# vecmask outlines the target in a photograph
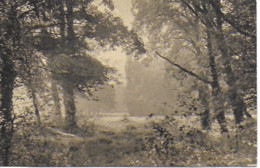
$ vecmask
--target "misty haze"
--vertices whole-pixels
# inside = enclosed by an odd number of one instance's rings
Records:
[[[114,0],[1,0],[0,6],[0,166],[111,166],[169,166],[173,167],[208,166],[256,166],[257,159],[256,46],[256,0],[250,0]]]

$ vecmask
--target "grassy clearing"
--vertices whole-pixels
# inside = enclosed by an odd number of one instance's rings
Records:
[[[239,129],[239,133],[233,131],[225,135],[218,133],[216,127],[210,131],[195,132],[196,128],[187,127],[187,130],[180,131],[180,125],[171,126],[172,138],[170,144],[164,136],[159,134],[153,126],[159,125],[167,129],[168,128],[158,121],[163,119],[149,119],[145,117],[134,118],[130,117],[113,118],[105,117],[98,120],[93,120],[87,124],[83,125],[79,128],[75,129],[73,133],[66,133],[63,129],[43,128],[39,129],[35,125],[31,125],[22,130],[17,131],[14,136],[13,141],[14,146],[12,151],[11,166],[247,166],[256,164],[256,120],[244,123],[246,129]],[[147,140],[153,138],[153,143]],[[165,123],[165,118],[162,123]],[[169,144],[165,145],[166,141]]]
[[[73,134],[66,133],[61,129],[46,128],[38,129],[29,129],[33,127],[27,127],[28,129],[16,132],[13,139],[14,146],[10,165],[15,166],[132,166],[137,164],[142,156],[141,152],[144,148],[142,140],[143,135],[140,127],[136,128],[136,123],[124,120],[124,117],[119,120],[114,118],[110,124],[106,123],[107,119],[100,120],[102,124],[89,124],[75,130]]]

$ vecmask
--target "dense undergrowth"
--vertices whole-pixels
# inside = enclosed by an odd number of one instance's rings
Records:
[[[257,135],[256,124],[256,120],[253,119],[244,121],[243,124],[230,126],[228,133],[220,133],[213,129],[211,130],[203,130],[196,128],[179,124],[174,117],[169,117],[159,123],[150,123],[149,129],[151,129],[150,134],[146,135],[147,157],[149,157],[151,163],[155,166],[248,166],[256,165]]]
[[[148,121],[146,125],[140,127],[130,123],[127,119],[121,120],[128,125],[119,132],[111,130],[105,130],[92,124],[80,128],[76,128],[70,133],[66,133],[66,131],[60,128],[43,127],[37,127],[37,124],[33,122],[20,124],[13,137],[13,145],[10,165],[13,166],[247,166],[256,164],[256,120],[245,120],[242,125],[238,126],[234,125],[229,128],[229,133],[220,134],[216,128],[211,130],[202,130],[198,127],[182,124],[172,116],[166,118],[160,122]]]

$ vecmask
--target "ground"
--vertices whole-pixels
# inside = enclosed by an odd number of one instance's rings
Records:
[[[147,143],[146,136],[155,136],[159,143],[165,142],[165,139],[156,137],[158,135],[152,132],[151,126],[165,119],[161,116],[156,116],[151,118],[147,117],[113,116],[105,116],[88,120],[85,124],[69,133],[62,129],[47,127],[36,129],[30,131],[24,130],[16,132],[13,139],[14,147],[11,162],[11,166],[165,166],[169,165],[176,166],[251,166],[256,164],[256,144],[250,143],[247,138],[240,137],[238,151],[233,150],[234,142],[225,135],[220,134],[216,129],[207,132],[208,135],[206,139],[209,143],[203,144],[192,143],[185,139],[174,142],[174,153],[172,159],[166,159],[154,152],[154,148]],[[192,123],[190,120],[184,122]]]

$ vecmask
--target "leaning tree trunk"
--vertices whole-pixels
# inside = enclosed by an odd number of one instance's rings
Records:
[[[203,83],[201,84],[198,82],[194,83],[197,85],[199,94],[199,100],[201,104],[203,107],[203,112],[200,114],[201,120],[202,129],[207,130],[211,129],[210,113],[209,100],[209,93],[208,84]],[[200,38],[200,33],[197,33],[196,36],[196,41],[192,43],[196,51],[196,56],[199,57],[202,55],[200,47],[196,44],[199,44]],[[198,32],[200,32],[199,18],[197,17],[196,16],[196,21],[194,25],[194,29]],[[202,60],[200,59],[198,59],[198,63],[199,65],[203,65]],[[200,72],[200,76],[205,76],[205,72]]]
[[[197,8],[201,8],[194,5],[194,10],[192,6],[193,5],[191,5],[185,1],[182,0],[181,2],[187,7],[188,7],[193,14],[195,14],[196,17],[202,20],[203,24],[205,25],[208,32],[207,33],[207,45],[209,58],[211,71],[211,74],[213,82],[210,82],[210,83],[212,87],[212,93],[213,101],[214,101],[214,98],[217,101],[221,90],[218,81],[218,76],[215,63],[215,59],[213,55],[212,44],[211,36],[211,32],[208,30],[211,30],[213,27],[210,21],[212,21],[212,19],[208,18],[212,15],[208,13],[206,13],[210,10],[205,10],[207,1],[203,1],[202,6],[203,6],[203,10],[197,10]],[[222,132],[226,132],[227,131],[226,124],[225,115],[223,105],[223,101],[221,101],[217,102],[212,102],[218,104],[218,109],[216,113],[215,111],[215,115],[221,128]],[[205,111],[205,114],[209,113],[207,112],[209,111]]]
[[[217,31],[215,34],[217,44],[222,56],[222,58],[224,61],[224,71],[227,76],[227,83],[229,87],[228,94],[228,95],[232,108],[235,118],[236,123],[239,124],[243,119],[244,114],[246,114],[246,105],[243,98],[238,92],[238,90],[236,86],[236,78],[234,72],[232,71],[231,64],[231,58],[229,55],[227,45],[225,41],[224,35],[222,27],[223,22],[221,17],[220,8],[220,0],[216,1],[217,6],[215,7],[216,17],[217,15],[216,22]]]
[[[208,24],[207,37],[207,45],[209,60],[210,67],[212,79],[212,90],[213,102],[216,107],[216,105],[218,106],[217,108],[218,110],[216,116],[218,122],[221,128],[222,133],[223,132],[227,132],[225,115],[224,110],[224,100],[219,100],[220,95],[221,93],[221,89],[219,83],[219,79],[216,67],[215,58],[213,54],[212,41],[212,35],[210,30],[210,26]]]
[[[36,96],[36,92],[34,87],[32,83],[32,79],[31,78],[32,76],[29,71],[27,72],[30,77],[28,80],[27,78],[28,82],[28,87],[31,93],[33,104],[35,115],[37,119],[37,122],[38,126],[41,126],[41,118],[40,116],[38,104],[39,104]]]
[[[1,130],[0,136],[1,148],[1,159],[2,165],[7,166],[9,165],[9,158],[11,147],[11,142],[13,134],[13,106],[12,101],[14,86],[16,74],[15,72],[14,65],[12,58],[10,55],[2,54],[4,52],[0,51],[1,56],[2,60],[1,82],[1,104],[0,108],[1,126],[0,124]]]
[[[219,94],[221,94],[221,90],[219,84],[219,78],[217,72],[215,61],[215,58],[213,54],[212,39],[212,37],[211,26],[207,15],[205,18],[205,23],[204,23],[207,29],[206,31],[207,35],[206,38],[209,61],[211,74],[212,82],[211,84],[212,90],[213,103],[218,104],[218,109],[220,109],[215,115],[223,133],[227,131],[224,110],[223,106],[224,108],[223,100],[218,100]],[[210,103],[208,99],[209,95],[208,96],[209,91],[206,85],[201,85],[199,86],[198,87],[199,95],[199,99],[201,103],[204,107],[204,111],[201,115],[201,121],[203,129],[210,129],[210,109],[209,105]],[[196,46],[196,43],[193,44],[197,52],[197,56],[200,56],[201,54],[200,48]],[[199,35],[197,35],[197,39],[199,39]],[[202,76],[205,74],[201,73],[200,75]],[[201,61],[197,62],[200,63],[200,62]]]
[[[62,86],[64,99],[65,113],[65,128],[69,130],[75,128],[77,126],[76,121],[76,111],[74,97],[73,84],[71,82],[67,81],[62,81]]]

